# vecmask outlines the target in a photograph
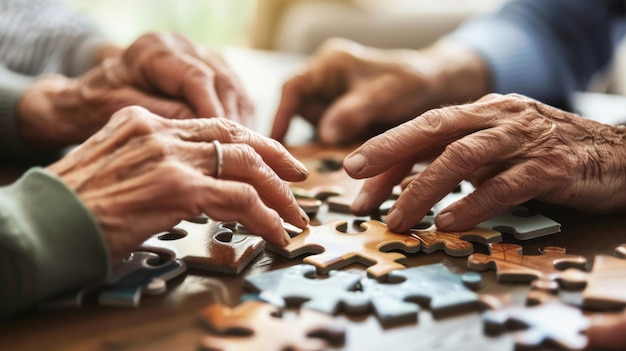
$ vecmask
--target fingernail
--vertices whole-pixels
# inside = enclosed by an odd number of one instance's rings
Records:
[[[400,228],[402,227],[404,219],[404,214],[402,209],[394,206],[389,212],[386,219],[386,222],[389,228],[393,231],[401,231]]]
[[[343,163],[344,167],[349,173],[353,174],[357,174],[363,170],[367,164],[367,158],[362,155],[358,153],[357,154],[353,154],[344,159]]]
[[[299,208],[299,211],[301,219],[302,222],[305,226],[309,224],[310,220],[309,216],[306,213],[302,208]]]
[[[306,177],[308,177],[309,173],[308,169],[298,160],[294,158],[294,162],[300,173],[302,175]]]
[[[441,229],[445,229],[448,228],[454,224],[455,220],[455,218],[454,213],[450,212],[445,212],[439,214],[436,219],[436,226]]]

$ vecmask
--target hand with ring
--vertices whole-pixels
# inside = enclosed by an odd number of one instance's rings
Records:
[[[204,213],[214,220],[237,221],[272,244],[283,246],[289,243],[289,236],[283,228],[283,220],[302,229],[308,224],[308,216],[300,209],[286,181],[303,181],[308,175],[308,170],[276,141],[262,136],[236,123],[224,118],[173,120],[160,117],[141,107],[129,107],[118,111],[102,129],[62,159],[46,168],[56,174],[76,193],[95,216],[104,232],[112,260],[120,260],[151,235],[169,229],[181,220]]]

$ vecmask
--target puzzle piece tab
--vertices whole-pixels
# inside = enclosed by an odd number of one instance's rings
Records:
[[[408,235],[396,233],[389,230],[385,224],[374,220],[365,221],[360,225],[365,231],[358,233],[345,233],[337,229],[342,226],[347,226],[347,221],[334,220],[319,226],[309,225],[303,232],[292,238],[292,242],[288,246],[282,247],[267,245],[268,249],[289,258],[293,258],[306,253],[315,254],[305,257],[303,261],[316,266],[320,274],[327,274],[330,270],[340,268],[356,262],[369,266],[366,272],[375,277],[381,277],[394,270],[406,268],[402,263],[406,258],[403,254],[396,252],[387,252],[393,250],[401,250],[408,253],[414,253],[419,251],[421,245],[420,241]]]
[[[476,228],[462,232],[445,232],[437,230],[433,225],[429,228],[420,230],[411,230],[411,236],[417,238],[422,244],[421,250],[429,254],[439,250],[444,250],[448,255],[460,257],[461,256],[467,256],[473,253],[473,246],[470,242],[478,242],[484,244],[494,243],[502,241],[502,237],[501,233],[494,230],[482,228]]]
[[[142,247],[148,250],[168,252],[181,259],[191,268],[227,273],[238,274],[259,254],[263,251],[265,242],[261,237],[248,234],[234,223],[224,224],[210,220],[206,223],[189,222],[184,220],[175,226],[172,231],[154,235],[143,243]]]
[[[259,301],[249,300],[233,308],[218,304],[207,306],[201,313],[201,323],[217,335],[205,336],[202,341],[202,349],[214,351],[259,351],[307,350],[316,351],[325,350],[328,344],[342,344],[345,339],[345,329],[337,324],[331,317],[318,312],[302,309],[295,320],[282,319],[280,311],[276,306]]]
[[[532,282],[534,289],[557,290],[559,281],[564,287],[575,288],[584,286],[587,278],[586,273],[573,269],[563,270],[569,268],[586,269],[587,261],[584,256],[565,254],[565,249],[558,247],[546,247],[540,255],[523,255],[521,246],[514,244],[496,243],[490,245],[491,255],[475,254],[468,257],[467,265],[470,269],[481,271],[492,269],[497,271],[498,282]]]

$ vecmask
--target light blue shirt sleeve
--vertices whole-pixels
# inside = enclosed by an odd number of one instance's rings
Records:
[[[611,61],[618,42],[624,34],[625,22],[623,11],[623,1],[601,0],[517,0],[505,3],[501,9],[491,14],[469,21],[444,39],[472,49],[482,56],[489,67],[491,75],[492,91],[499,93],[520,93],[551,104],[566,105],[573,91],[586,89],[596,74],[605,69]]]

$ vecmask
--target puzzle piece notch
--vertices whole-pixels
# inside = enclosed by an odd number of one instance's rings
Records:
[[[626,308],[626,259],[613,257],[606,255],[595,255],[593,266],[588,278],[587,285],[582,294],[584,306],[591,309],[600,310],[616,310]]]
[[[319,226],[310,225],[301,233],[292,238],[292,242],[288,246],[282,247],[267,245],[269,250],[289,258],[293,258],[303,254],[314,254],[304,258],[303,262],[316,265],[319,274],[326,274],[331,270],[341,268],[354,263],[359,263],[369,266],[366,270],[369,275],[376,277],[381,277],[394,270],[406,268],[402,263],[406,260],[406,256],[398,252],[389,252],[393,250],[400,250],[409,253],[414,253],[419,251],[421,244],[418,240],[405,234],[395,233],[389,230],[385,224],[374,220],[364,221],[361,225],[365,230],[360,233],[344,233],[336,228],[347,225],[345,220],[332,220],[327,223]]]
[[[263,251],[265,243],[262,237],[251,235],[242,227],[234,223],[225,223],[210,221],[206,224],[182,221],[168,232],[156,234],[142,244],[142,248],[158,252],[164,251],[184,261],[190,268],[234,274],[238,274],[257,256]]]
[[[551,347],[556,346],[560,349],[575,350],[583,350],[587,344],[587,338],[582,333],[589,327],[589,320],[585,317],[580,309],[563,303],[557,299],[542,299],[538,305],[527,307],[510,305],[497,310],[483,312],[484,330],[487,335],[497,335],[507,330],[516,330],[522,328],[526,329],[516,331],[513,336],[516,343],[516,350],[520,347],[538,349],[544,347]]]
[[[587,266],[587,259],[582,256],[565,254],[565,248],[551,246],[544,248],[540,255],[523,255],[521,246],[514,244],[497,243],[489,245],[491,255],[473,254],[468,257],[467,265],[471,270],[482,271],[489,269],[496,270],[498,281],[503,282],[531,282],[534,289],[557,291],[559,282],[564,287],[570,289],[582,288],[586,284],[587,274],[577,269],[585,270]]]
[[[180,275],[186,271],[186,265],[181,260],[170,259],[164,263],[160,263],[160,257],[155,252],[136,251],[130,254],[128,258],[114,265],[109,276],[101,282],[84,288],[78,291],[44,303],[41,308],[56,308],[81,307],[86,296],[93,294],[98,294],[98,304],[107,306],[136,307],[140,304],[141,294],[152,295],[158,295],[166,292],[166,282]]]
[[[420,304],[429,307],[435,317],[472,311],[482,308],[483,304],[478,295],[466,287],[479,288],[481,280],[480,275],[474,272],[458,275],[451,272],[443,265],[437,264],[410,268],[389,273],[386,284],[351,272],[331,271],[328,278],[315,277],[315,267],[303,264],[246,278],[247,287],[254,291],[260,291],[262,296],[281,297],[289,306],[299,306],[329,314],[335,314],[341,310],[349,314],[361,314],[373,310],[381,322],[388,325],[416,321]]]
[[[294,350],[324,350],[328,344],[340,344],[345,342],[345,328],[338,326],[334,319],[321,313],[305,309],[301,309],[297,319],[293,320],[282,319],[280,310],[273,305],[253,300],[248,300],[232,309],[220,304],[210,305],[201,312],[201,322],[209,331],[219,334],[205,337],[201,342],[203,349],[219,351],[249,351],[266,350],[271,351]]]

